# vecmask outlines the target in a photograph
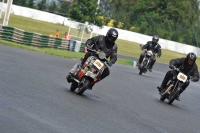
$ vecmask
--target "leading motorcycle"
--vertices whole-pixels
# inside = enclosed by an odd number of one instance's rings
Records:
[[[66,78],[69,83],[71,83],[71,85],[70,89],[73,93],[78,87],[77,94],[79,95],[83,94],[87,89],[91,89],[88,86],[91,84],[95,84],[99,79],[104,70],[107,66],[106,63],[108,63],[105,52],[101,51],[97,51],[92,49],[88,49],[88,51],[90,51],[94,53],[94,55],[89,57],[88,58],[84,63],[82,66],[78,63],[71,69],[67,77]]]
[[[180,92],[181,88],[182,90],[182,85],[188,80],[190,79],[190,76],[185,75],[183,72],[181,72],[179,68],[174,68],[174,71],[179,74],[174,74],[173,78],[170,80],[165,88],[164,87],[162,92],[160,92],[160,100],[163,101],[166,99],[168,99],[168,104],[172,104],[175,99],[179,96]]]

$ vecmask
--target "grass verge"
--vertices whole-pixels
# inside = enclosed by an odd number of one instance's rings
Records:
[[[84,57],[84,53],[76,52],[72,52],[64,50],[57,49],[51,48],[40,48],[31,46],[27,46],[25,45],[12,42],[9,42],[4,40],[0,40],[0,44],[3,44],[4,45],[13,47],[18,48],[24,49],[36,52],[38,52],[51,55],[67,58],[79,58]],[[125,65],[129,65],[129,66],[131,65],[130,60],[126,59],[124,59],[118,58],[117,63]]]

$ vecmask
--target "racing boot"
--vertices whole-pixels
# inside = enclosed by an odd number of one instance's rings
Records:
[[[95,84],[90,84],[88,87],[89,90],[93,90],[92,89],[94,85]]]
[[[92,90],[93,86],[95,85],[96,81],[92,81],[88,87],[89,90]]]
[[[93,86],[102,79],[98,78],[95,78],[94,81],[92,81],[88,87],[89,90],[92,90]]]
[[[72,77],[72,74],[70,72],[66,77],[68,83],[70,83],[74,80],[70,77]]]

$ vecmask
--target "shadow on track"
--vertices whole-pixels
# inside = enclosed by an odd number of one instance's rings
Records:
[[[166,105],[168,108],[173,107],[175,109],[182,110],[184,109],[180,106],[178,106],[180,105],[175,103],[170,105],[167,103],[167,100],[163,101],[165,102],[158,100],[160,99],[155,99],[156,102],[161,105],[161,103],[164,107]]]
[[[85,92],[81,95],[77,95],[76,90],[73,92],[69,90],[71,89],[68,88],[64,88],[66,92],[67,91],[71,93],[75,95],[74,96],[85,98],[96,98],[100,99],[100,97],[92,94],[90,94],[86,92]],[[90,91],[90,90],[89,89],[89,91]]]
[[[140,75],[139,75],[139,71],[138,73],[133,72],[130,74],[132,74],[136,75],[145,77],[150,78],[154,77],[153,76],[144,74]],[[156,78],[155,76],[154,78]]]

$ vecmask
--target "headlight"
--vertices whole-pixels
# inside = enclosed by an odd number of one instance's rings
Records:
[[[146,52],[147,56],[150,57],[153,55],[153,52],[150,50]]]
[[[101,51],[101,53],[100,51],[98,55],[100,59],[105,59],[106,57],[106,56],[105,52]]]

